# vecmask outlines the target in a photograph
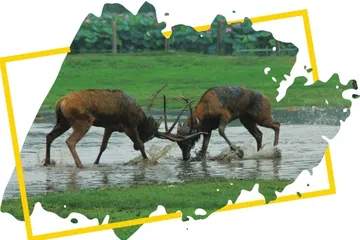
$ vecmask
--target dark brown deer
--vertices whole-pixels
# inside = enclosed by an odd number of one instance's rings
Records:
[[[123,132],[132,140],[134,149],[141,152],[144,159],[148,159],[144,147],[144,143],[151,140],[155,137],[172,141],[184,141],[187,137],[181,138],[170,133],[183,112],[189,104],[184,107],[170,129],[164,133],[158,131],[161,124],[161,118],[157,121],[151,116],[147,116],[140,106],[129,94],[122,90],[90,89],[71,93],[63,97],[58,100],[55,107],[56,119],[56,124],[50,133],[46,134],[46,154],[44,166],[50,165],[50,147],[52,142],[58,137],[64,133],[71,127],[73,131],[66,143],[75,161],[75,165],[79,168],[84,168],[75,149],[76,145],[84,136],[92,126],[101,127],[105,128],[102,142],[99,153],[94,163],[99,165],[100,157],[107,147],[108,141],[113,132]],[[150,101],[148,108],[148,115],[156,97],[160,91],[166,87],[166,84],[155,93]]]
[[[193,110],[189,104],[190,115],[183,124],[178,124],[177,136],[192,136],[183,141],[177,143],[181,150],[183,160],[188,160],[190,157],[190,152],[196,142],[200,139],[200,135],[193,135],[194,133],[203,132],[207,132],[203,136],[203,140],[202,147],[199,153],[199,158],[204,157],[208,148],[212,130],[218,129],[219,133],[229,146],[231,150],[236,151],[240,158],[244,157],[244,152],[240,149],[236,149],[230,140],[226,137],[225,130],[227,124],[237,119],[239,119],[242,124],[256,140],[258,152],[262,147],[262,133],[256,125],[273,129],[275,133],[274,142],[274,146],[278,145],[280,128],[280,123],[273,120],[271,114],[271,105],[267,97],[257,91],[237,86],[223,86],[208,89],[203,95]],[[188,98],[181,97],[188,103]]]

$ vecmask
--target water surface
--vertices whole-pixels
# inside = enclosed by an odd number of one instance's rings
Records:
[[[41,166],[45,155],[45,136],[52,128],[55,122],[52,114],[46,117],[45,121],[37,122],[33,124],[22,148],[21,155],[26,183],[27,195],[32,195],[85,188],[95,188],[113,186],[128,186],[136,184],[149,184],[163,182],[182,182],[190,179],[216,177],[236,178],[279,179],[294,179],[304,170],[309,170],[318,165],[328,144],[322,137],[324,135],[329,138],[333,138],[339,129],[339,120],[347,117],[341,109],[318,110],[320,109],[311,109],[291,111],[285,110],[274,111],[274,118],[281,123],[280,141],[277,147],[281,152],[281,158],[276,157],[273,146],[274,132],[270,129],[259,127],[263,134],[264,149],[257,153],[255,140],[238,121],[234,121],[226,129],[226,134],[231,141],[244,149],[245,155],[243,159],[231,159],[231,161],[211,160],[200,162],[185,162],[181,160],[181,152],[175,143],[159,139],[155,139],[145,144],[147,153],[152,157],[157,160],[157,164],[134,164],[134,160],[141,158],[140,153],[134,150],[131,140],[123,133],[114,133],[110,139],[107,149],[103,154],[99,165],[93,165],[99,151],[104,128],[93,127],[77,145],[77,151],[85,168],[77,169],[65,142],[72,130],[70,130],[55,140],[52,145],[51,156],[56,165],[48,167]],[[212,135],[208,150],[211,158],[229,152],[229,146],[219,135],[216,129]],[[17,175],[15,170],[4,193],[4,198],[19,197]],[[202,137],[196,145],[195,149],[200,149],[202,142]],[[194,149],[191,156],[195,156]],[[160,130],[164,130],[162,125]]]

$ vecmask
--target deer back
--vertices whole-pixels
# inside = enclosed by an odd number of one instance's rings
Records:
[[[104,126],[110,123],[115,122],[121,124],[135,124],[144,119],[145,115],[141,108],[131,96],[124,91],[120,90],[108,90],[98,89],[94,90],[90,89],[71,93],[63,98],[62,99],[61,107],[64,114],[73,116],[90,115],[95,118],[94,125]]]
[[[202,96],[197,104],[194,109],[193,114],[193,123],[197,118],[201,121],[208,119],[214,118],[218,118],[220,116],[225,116],[229,119],[234,119],[239,117],[244,114],[252,114],[258,112],[260,112],[264,105],[268,105],[268,99],[259,92],[258,91],[239,86],[225,86],[221,87],[216,87],[208,89]],[[186,121],[190,123],[191,119],[190,115]]]

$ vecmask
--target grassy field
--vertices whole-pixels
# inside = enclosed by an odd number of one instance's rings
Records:
[[[77,212],[83,214],[89,218],[98,218],[101,223],[106,215],[110,216],[109,223],[139,218],[148,217],[151,212],[155,211],[158,205],[163,205],[168,213],[174,213],[179,210],[182,212],[184,221],[189,215],[195,219],[205,218],[210,214],[226,205],[229,199],[235,202],[240,193],[241,189],[251,190],[256,182],[259,184],[259,192],[264,195],[267,202],[276,199],[275,191],[281,192],[287,184],[293,183],[291,180],[238,180],[210,179],[206,180],[196,180],[184,184],[139,186],[126,188],[117,188],[86,190],[80,190],[69,192],[51,194],[33,197],[29,197],[30,214],[36,202],[40,202],[45,210],[54,212],[65,219],[71,212]],[[21,204],[19,199],[7,200],[2,202],[1,212],[8,212],[18,219],[23,220]],[[132,226],[130,227],[115,229],[115,233],[122,239],[126,239],[134,233],[140,226]],[[207,211],[207,216],[198,216],[193,213],[198,208],[202,208]]]
[[[185,53],[170,53],[159,52],[155,53],[121,54],[114,55],[108,54],[90,54],[68,55],[64,62],[57,79],[43,103],[41,111],[53,110],[54,105],[58,98],[70,92],[82,89],[95,88],[113,88],[125,90],[137,100],[143,107],[147,106],[149,98],[160,87],[165,83],[169,86],[161,92],[167,95],[169,109],[178,109],[184,107],[184,102],[177,97],[181,94],[193,99],[199,99],[206,89],[214,86],[225,85],[241,85],[259,90],[270,98],[274,108],[300,106],[311,106],[326,107],[325,100],[326,98],[331,106],[347,106],[350,102],[341,98],[341,92],[345,89],[351,88],[350,84],[343,86],[339,83],[336,75],[326,84],[319,81],[312,86],[304,87],[305,80],[298,79],[290,88],[286,97],[280,102],[276,102],[277,90],[280,80],[284,79],[284,74],[289,74],[295,62],[295,57],[247,57],[213,56]],[[154,104],[154,108],[162,108],[162,98],[160,97]],[[269,75],[264,74],[264,67],[272,67]],[[274,82],[271,78],[273,75],[279,82]],[[337,84],[340,88],[336,89]]]

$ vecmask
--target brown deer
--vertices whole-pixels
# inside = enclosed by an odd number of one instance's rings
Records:
[[[161,118],[157,121],[151,116],[147,116],[140,106],[129,94],[122,90],[94,89],[90,89],[71,93],[59,99],[55,106],[56,120],[56,124],[50,133],[46,134],[46,154],[44,166],[50,165],[50,147],[52,142],[58,137],[64,133],[71,127],[73,131],[66,143],[75,161],[75,165],[79,168],[84,168],[75,149],[76,145],[84,136],[92,126],[101,127],[105,128],[102,142],[99,153],[94,163],[99,165],[100,157],[107,147],[108,141],[113,132],[124,132],[133,142],[133,147],[137,152],[139,149],[144,159],[148,159],[144,147],[144,143],[151,140],[155,137],[172,141],[182,141],[187,139],[187,137],[178,137],[170,133],[189,104],[188,103],[180,113],[170,129],[163,133],[158,131],[161,124]],[[165,85],[155,93],[150,101],[148,108],[148,114],[156,97],[162,89],[168,85]]]
[[[188,160],[190,157],[190,152],[196,142],[200,139],[200,135],[193,135],[194,133],[205,132],[208,134],[203,134],[203,140],[202,147],[199,153],[199,158],[204,157],[208,148],[212,130],[218,129],[220,135],[229,145],[231,150],[236,151],[240,158],[243,158],[244,153],[241,149],[237,149],[227,137],[225,131],[227,124],[238,118],[242,124],[256,140],[258,152],[262,147],[262,133],[257,126],[257,124],[264,127],[273,129],[275,133],[274,142],[274,146],[278,145],[280,128],[280,123],[273,120],[271,114],[271,105],[268,98],[257,91],[237,86],[223,86],[208,89],[203,95],[193,110],[189,104],[190,115],[183,124],[178,124],[177,136],[192,136],[185,140],[177,143],[181,150],[183,160]],[[188,98],[182,97],[188,103]],[[166,108],[165,103],[163,108]]]

